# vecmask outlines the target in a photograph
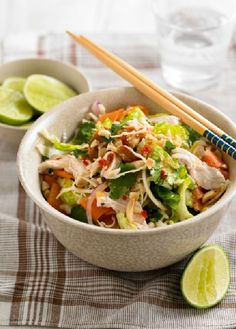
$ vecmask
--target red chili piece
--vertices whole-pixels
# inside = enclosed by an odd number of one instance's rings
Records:
[[[165,170],[163,168],[160,173],[161,180],[162,179],[166,179],[168,175],[167,174]]]
[[[99,165],[102,167],[106,167],[108,165],[108,161],[105,159],[100,159],[99,161]]]
[[[87,159],[83,159],[83,163],[85,166],[89,165],[90,161]]]
[[[141,216],[142,216],[146,219],[148,215],[146,210],[144,210],[141,212]]]
[[[144,145],[143,149],[142,147],[142,153],[143,155],[147,155],[151,153],[151,147],[147,145]]]

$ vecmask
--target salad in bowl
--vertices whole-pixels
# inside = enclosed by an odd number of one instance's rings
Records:
[[[52,207],[76,220],[90,224],[115,229],[124,229],[139,230],[165,226],[188,220],[215,204],[225,191],[229,181],[229,171],[220,151],[210,144],[193,130],[181,122],[179,118],[165,113],[150,115],[148,107],[138,104],[120,108],[112,112],[106,112],[105,106],[97,101],[92,104],[89,112],[79,124],[77,129],[72,137],[68,139],[65,132],[60,140],[46,131],[42,131],[43,141],[38,144],[37,148],[43,158],[38,168],[43,196]]]

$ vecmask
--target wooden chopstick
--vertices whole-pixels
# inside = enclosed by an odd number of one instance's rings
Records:
[[[133,67],[127,63],[104,48],[98,45],[95,45],[92,41],[81,35],[79,37],[83,43],[83,45],[90,45],[94,50],[96,46],[96,49],[102,52],[114,60],[128,70],[145,83],[151,87],[159,93],[177,106],[192,117],[203,124],[205,126],[223,139],[229,144],[236,148],[236,140],[226,134],[225,132],[210,121],[195,111],[189,106],[167,91],[159,86],[148,79]],[[69,32],[70,35],[77,38],[77,36]]]
[[[169,93],[146,78],[130,65],[100,46],[98,46],[89,40],[82,36],[78,36],[71,32],[66,32],[71,36],[100,60],[132,84],[139,90],[148,97],[168,111],[176,115],[181,118],[183,122],[190,126],[200,134],[205,137],[227,154],[236,159],[236,150],[233,145],[229,145],[222,137],[228,138],[228,142],[236,143],[232,138],[228,136],[219,128],[196,112],[188,106]],[[215,134],[211,131],[212,127],[216,133]],[[217,136],[218,133],[221,137]]]

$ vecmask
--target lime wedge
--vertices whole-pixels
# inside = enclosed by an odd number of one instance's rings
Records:
[[[76,93],[66,85],[59,81],[54,78],[45,75],[35,74],[28,77],[25,84],[24,89],[24,94],[29,104],[37,110],[42,113],[46,112],[56,105],[66,100],[67,99],[76,95]]]
[[[230,280],[230,269],[229,260],[224,250],[220,246],[214,245],[207,245],[194,254],[186,266],[181,279],[181,291],[188,304],[189,304],[197,308],[208,308],[213,306],[220,302],[224,297],[228,289]]]
[[[25,78],[17,77],[13,77],[5,79],[2,85],[4,87],[10,88],[23,93],[23,91],[26,80]]]
[[[0,121],[7,124],[14,125],[20,125],[25,123],[31,119],[33,115],[33,111],[32,107],[28,104],[23,96],[20,92],[15,91],[15,90],[4,87],[0,87]]]
[[[25,129],[29,129],[27,128],[31,127],[31,125],[35,122],[33,121],[28,121],[30,122],[26,122],[26,123],[19,126],[19,128]]]

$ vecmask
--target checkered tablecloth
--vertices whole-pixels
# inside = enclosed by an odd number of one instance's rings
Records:
[[[83,329],[120,328],[134,329],[149,328],[236,328],[236,245],[235,198],[233,205],[211,241],[221,244],[227,250],[231,263],[231,283],[229,291],[223,302],[214,308],[205,311],[192,309],[184,302],[179,289],[179,281],[185,261],[178,264],[161,270],[142,273],[121,273],[98,268],[83,261],[69,253],[54,237],[44,222],[39,210],[26,195],[19,183],[17,177],[15,160],[17,149],[0,140],[0,309],[0,325],[4,327],[25,326],[57,328],[79,328]],[[64,36],[52,34],[25,42],[24,37],[5,41],[2,53],[3,62],[14,58],[34,55],[52,57],[71,62],[81,67],[91,82],[93,89],[122,85],[126,84],[104,67],[82,49],[78,48]],[[155,36],[129,36],[114,37],[110,36],[92,36],[158,82],[164,84],[160,76],[155,40]],[[227,88],[228,96],[224,103],[229,115],[233,115],[234,102],[236,102],[232,85],[229,85],[229,77],[232,73],[228,67],[233,67],[234,49],[229,56],[229,61],[226,65],[223,81],[215,90],[222,95]],[[212,89],[197,95],[207,100],[212,97]]]

